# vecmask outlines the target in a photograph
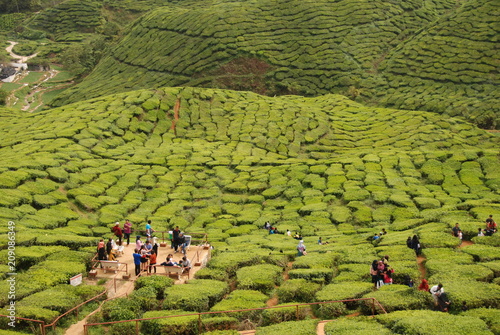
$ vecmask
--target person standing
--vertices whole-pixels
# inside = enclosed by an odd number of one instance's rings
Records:
[[[106,252],[108,256],[109,259],[109,255],[110,255],[113,248],[112,238],[109,238],[107,243],[106,244]]]
[[[173,248],[177,253],[178,246],[178,242],[180,231],[179,226],[176,226],[172,233]]]
[[[134,261],[135,269],[135,274],[137,277],[140,273],[141,267],[141,256],[138,249],[134,249],[133,257]]]
[[[154,268],[154,273],[156,273],[156,266],[155,266],[157,262],[157,256],[155,252],[153,250],[149,258],[149,273],[152,273],[152,268]]]
[[[460,241],[460,245],[462,244],[463,234],[461,230],[459,230],[458,233],[458,237]]]
[[[139,236],[136,236],[136,248],[137,250],[141,250],[141,248],[143,245],[142,241],[141,240],[141,236],[137,235]]]
[[[132,225],[128,219],[126,219],[124,225],[123,231],[124,235],[124,241],[126,238],[127,242],[127,247],[130,243],[130,236],[132,232]]]
[[[121,245],[122,241],[122,235],[123,237],[122,230],[119,225],[121,224],[118,222],[116,222],[114,228],[113,226],[112,231],[117,238],[118,236],[118,245]]]
[[[415,252],[417,257],[418,255],[419,257],[421,250],[421,246],[418,238],[417,235],[414,235],[411,241],[411,247]]]
[[[103,239],[100,239],[97,246],[98,260],[107,260],[105,244]]]
[[[154,231],[151,224],[151,220],[148,220],[146,226],[146,234],[147,238],[151,238],[152,234]]]

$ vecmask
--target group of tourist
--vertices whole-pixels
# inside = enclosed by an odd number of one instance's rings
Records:
[[[374,289],[377,289],[384,285],[389,285],[393,283],[392,277],[394,270],[388,263],[389,259],[389,255],[385,255],[381,260],[373,260],[372,264],[370,267],[370,273],[372,280],[373,285],[374,283]]]
[[[493,218],[493,215],[489,215],[489,216],[486,220],[486,227],[484,228],[478,228],[478,231],[477,236],[491,236],[495,233],[497,232],[497,225]],[[452,235],[458,238],[462,241],[463,235],[458,223],[456,223],[454,227],[452,229]]]
[[[373,237],[373,239],[374,241],[379,240],[382,236],[387,234],[387,230],[386,232],[385,228],[382,228],[380,232],[375,234]]]

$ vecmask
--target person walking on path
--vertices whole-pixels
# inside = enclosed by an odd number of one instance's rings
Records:
[[[421,248],[421,246],[418,238],[417,235],[414,235],[411,241],[411,248],[415,251],[416,255],[416,256],[420,256]]]

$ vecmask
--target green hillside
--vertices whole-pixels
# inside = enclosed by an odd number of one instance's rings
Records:
[[[476,0],[458,4],[454,1],[414,1],[410,2],[370,1],[306,1],[288,0],[276,1],[254,0],[241,2],[214,2],[209,6],[201,8],[190,2],[183,6],[166,6],[152,11],[135,22],[130,31],[82,83],[62,93],[52,104],[56,106],[108,94],[146,88],[168,86],[196,86],[251,91],[268,95],[296,94],[314,96],[330,93],[343,94],[366,104],[411,109],[418,109],[464,117],[483,127],[492,128],[498,127],[498,59],[495,47],[499,30],[495,14],[499,10],[496,1]]]
[[[17,315],[48,321],[100,290],[75,290],[59,285],[75,274],[86,271],[86,263],[100,237],[108,237],[111,224],[127,218],[139,226],[147,219],[153,220],[155,229],[163,231],[177,225],[189,233],[206,232],[213,246],[227,250],[218,254],[198,278],[234,281],[239,275],[247,278],[236,288],[261,290],[255,303],[258,307],[278,282],[283,264],[294,258],[296,241],[281,235],[272,238],[260,227],[269,220],[281,230],[301,231],[311,252],[303,266],[298,259],[289,274],[291,279],[301,279],[326,285],[313,297],[320,285],[306,295],[307,301],[326,301],[371,294],[371,286],[365,278],[366,266],[375,257],[390,253],[397,272],[396,283],[401,284],[407,276],[417,281],[419,274],[412,250],[405,247],[406,236],[418,233],[426,250],[428,271],[434,281],[443,280],[457,299],[468,299],[473,307],[498,307],[498,287],[490,283],[482,283],[480,294],[477,281],[498,282],[498,240],[495,236],[476,241],[477,245],[453,253],[450,263],[443,267],[439,260],[459,245],[459,241],[449,235],[450,227],[459,220],[467,239],[473,238],[489,214],[500,215],[500,174],[498,152],[499,138],[462,121],[430,113],[367,107],[339,95],[327,95],[314,98],[295,96],[267,97],[248,92],[194,88],[160,88],[102,97],[32,114],[3,109],[0,118],[0,218],[15,223],[17,266]],[[426,308],[427,300],[396,285],[391,297],[377,296],[389,310]],[[246,308],[251,294],[235,290],[231,295],[243,294],[239,299],[219,301],[225,291],[219,292],[209,305],[197,308],[220,310]],[[250,275],[257,264],[263,272],[269,271],[270,282],[259,284]],[[0,227],[0,249],[7,249],[9,226]],[[371,237],[383,227],[391,233],[379,243],[372,244]],[[0,308],[7,303],[8,282],[0,282]],[[331,243],[323,251],[314,246],[318,234]],[[409,293],[416,301],[404,308],[399,304]],[[0,257],[3,279],[8,271],[7,257]],[[144,307],[140,313],[135,309],[119,315],[138,316],[151,309]],[[463,296],[464,279],[475,297]],[[469,270],[462,273],[457,267],[465,261]],[[163,309],[176,309],[166,298]],[[318,311],[318,317],[331,318],[327,311]],[[279,249],[284,253],[274,258],[268,254]],[[346,308],[335,307],[335,313],[348,313]],[[338,285],[333,295],[330,285]],[[102,320],[112,320],[104,312]],[[329,262],[324,252],[333,257]],[[154,306],[160,306],[153,296]]]

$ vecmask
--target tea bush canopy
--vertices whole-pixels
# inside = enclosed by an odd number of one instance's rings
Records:
[[[269,97],[249,92],[185,87],[161,88],[110,95],[31,114],[0,109],[0,218],[15,222],[19,264],[16,295],[23,315],[49,321],[81,300],[77,293],[63,295],[59,289],[73,275],[86,272],[98,239],[110,237],[110,226],[128,217],[136,225],[151,218],[157,231],[167,231],[179,224],[183,231],[206,232],[214,249],[208,265],[182,288],[166,278],[146,278],[138,280],[132,297],[106,302],[98,319],[110,321],[191,311],[221,311],[265,307],[269,298],[276,296],[279,304],[307,301],[326,301],[376,296],[391,311],[427,308],[429,297],[404,286],[409,277],[416,283],[422,278],[412,249],[406,247],[406,237],[418,234],[427,262],[424,266],[431,283],[442,282],[453,301],[467,300],[471,308],[498,308],[498,236],[474,237],[473,232],[490,215],[499,216],[500,189],[497,182],[499,138],[466,122],[432,113],[370,107],[334,94],[315,97],[285,96]],[[291,312],[285,309],[274,313],[261,311],[235,312],[225,318],[202,321],[207,330],[237,324],[245,320],[290,320]],[[396,284],[373,293],[368,268],[372,261],[389,254]],[[301,318],[312,312],[318,318],[340,317],[355,309],[369,315],[369,309],[360,303],[329,303],[311,310],[300,309]],[[466,238],[478,242],[465,246],[449,232],[456,221],[465,223]],[[300,234],[309,254],[297,257],[297,240],[283,233]],[[5,281],[0,282],[0,308],[6,308],[9,286]],[[7,256],[8,234],[0,234],[1,255]],[[167,325],[157,321],[141,325],[145,330],[162,329]],[[268,221],[281,231],[272,235],[262,226]],[[388,232],[375,244],[371,239],[384,228]],[[0,267],[7,269],[7,257],[1,258]],[[46,295],[62,297],[57,304]],[[48,305],[32,303],[42,297]]]
[[[499,4],[493,0],[475,0],[457,5],[454,1],[440,0],[426,6],[419,3],[372,1],[309,1],[289,0],[283,1],[254,0],[242,2],[214,1],[202,7],[195,1],[172,3],[150,11],[132,24],[114,48],[110,48],[91,75],[78,85],[62,92],[53,102],[54,107],[108,94],[147,88],[167,86],[192,86],[244,90],[272,96],[276,94],[295,94],[315,96],[331,93],[342,94],[373,105],[413,110],[423,110],[450,115],[460,115],[486,128],[499,127],[497,56],[495,52],[496,38],[499,32],[495,15]],[[68,1],[42,13],[36,22],[45,22],[49,31],[70,31],[83,22],[87,23],[89,32],[99,28],[100,13],[95,2]],[[311,142],[321,137],[321,129],[308,129],[305,139]],[[64,7],[66,15],[58,15],[59,22],[52,24],[54,15]],[[71,13],[80,14],[75,20]]]

